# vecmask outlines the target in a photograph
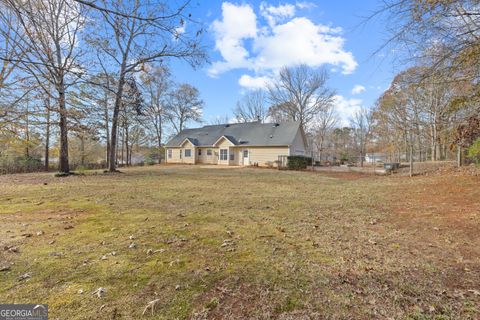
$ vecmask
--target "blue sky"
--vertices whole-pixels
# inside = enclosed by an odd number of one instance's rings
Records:
[[[336,110],[345,125],[350,116],[361,106],[371,107],[379,96],[388,86],[397,69],[391,56],[384,52],[374,55],[388,37],[382,21],[376,20],[365,23],[365,17],[370,15],[381,3],[377,0],[339,0],[331,1],[207,1],[193,3],[192,13],[194,17],[202,21],[206,28],[205,42],[211,62],[200,69],[194,70],[184,63],[172,62],[172,71],[177,82],[189,82],[198,88],[205,103],[204,110],[204,121],[209,122],[217,117],[232,116],[232,109],[245,92],[265,85],[276,73],[281,65],[287,65],[301,62],[306,63],[314,68],[323,67],[330,71],[329,86],[337,91]]]

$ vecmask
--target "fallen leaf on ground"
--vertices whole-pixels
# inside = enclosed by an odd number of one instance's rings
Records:
[[[99,288],[95,290],[92,294],[93,295],[97,295],[98,298],[100,298],[106,293],[106,289],[102,287],[99,287]]]
[[[156,299],[152,301],[148,302],[142,313],[144,316],[148,309],[151,309],[151,312],[153,316],[154,312],[156,306],[160,301],[160,299]]]

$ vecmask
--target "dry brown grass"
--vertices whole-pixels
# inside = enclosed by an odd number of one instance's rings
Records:
[[[119,175],[93,175],[54,178],[46,174],[0,176],[0,266],[10,270],[0,272],[0,302],[48,303],[52,319],[138,319],[149,302],[156,301],[143,317],[162,319],[480,319],[480,182],[478,177],[437,175],[411,178],[360,176],[250,169],[218,170],[211,168],[169,166],[130,169]],[[107,291],[99,297],[91,293],[100,287]],[[29,278],[18,280],[28,272]]]

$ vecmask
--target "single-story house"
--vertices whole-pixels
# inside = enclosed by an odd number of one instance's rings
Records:
[[[183,130],[169,141],[165,146],[167,163],[200,164],[214,164],[244,166],[254,165],[265,166],[276,166],[279,156],[300,155],[306,155],[306,138],[299,122],[269,123],[252,122],[250,123],[241,123],[217,125],[209,125],[199,128]]]

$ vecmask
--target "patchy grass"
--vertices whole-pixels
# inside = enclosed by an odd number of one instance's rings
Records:
[[[0,270],[0,301],[15,303],[48,303],[52,319],[138,319],[150,301],[159,300],[142,317],[156,319],[377,319],[480,319],[480,191],[478,178],[438,176],[408,178],[328,175],[311,173],[250,169],[225,169],[172,166],[125,169],[124,174],[71,176],[59,179],[45,174],[0,176]],[[106,290],[100,297],[92,293],[100,287]]]

